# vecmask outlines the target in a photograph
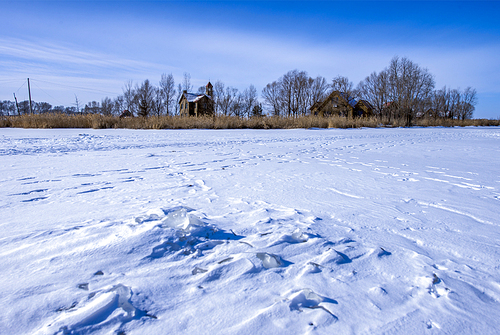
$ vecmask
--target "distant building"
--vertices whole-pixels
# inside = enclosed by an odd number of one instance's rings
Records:
[[[129,110],[125,110],[120,114],[119,118],[134,117],[134,116]]]
[[[214,113],[213,90],[212,84],[209,81],[205,89],[205,94],[201,94],[189,93],[185,90],[183,92],[179,100],[180,114],[182,116],[212,116]]]
[[[364,100],[359,100],[354,107],[354,112],[355,116],[360,116],[358,117],[365,116],[373,116],[374,112],[374,108],[373,107],[368,101]]]
[[[361,100],[357,101],[346,94],[338,91],[333,91],[324,101],[314,103],[310,109],[311,115],[328,116],[335,115],[352,118],[352,117],[356,116],[360,117],[373,115],[373,108],[369,102],[365,100]]]

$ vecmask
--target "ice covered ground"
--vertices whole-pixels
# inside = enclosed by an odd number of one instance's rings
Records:
[[[128,130],[42,130],[0,129],[0,306],[0,334],[432,334],[499,334],[500,330],[500,128],[426,129],[288,130],[271,131],[241,130],[138,131]]]

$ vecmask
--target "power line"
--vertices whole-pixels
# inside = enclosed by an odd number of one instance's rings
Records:
[[[57,102],[58,104],[63,105],[64,105],[61,101],[55,98],[48,93],[40,87],[35,83],[33,83],[36,87],[48,96]]]
[[[26,83],[24,80],[23,83],[17,90],[16,93],[20,92],[19,91]]]

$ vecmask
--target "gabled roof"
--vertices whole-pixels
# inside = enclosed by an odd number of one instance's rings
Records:
[[[184,92],[183,93],[180,98],[179,101],[182,100],[183,97],[186,97],[187,101],[190,102],[196,102],[200,100],[204,97],[206,97],[211,100],[212,98],[209,96],[205,94],[200,94]]]
[[[342,99],[353,108],[354,108],[357,102],[354,98],[351,98],[348,102],[348,95],[342,92],[337,91],[333,91],[321,102],[317,102],[313,104],[310,109],[312,110],[315,109],[320,109],[324,107],[330,100],[334,96],[338,96]]]
[[[357,104],[363,104],[367,107],[373,110],[374,109],[372,105],[366,100],[359,100]]]
[[[348,100],[349,98],[347,94],[343,92],[339,92],[340,96],[346,101],[350,104],[349,105],[354,108],[357,103],[357,102],[353,97],[352,99],[352,96],[350,100]]]
[[[193,102],[197,102],[198,101],[205,97],[206,97],[211,100],[211,97],[205,94],[201,94],[203,95],[199,95],[195,100],[194,98]]]

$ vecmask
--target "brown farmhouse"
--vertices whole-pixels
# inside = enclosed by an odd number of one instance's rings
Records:
[[[348,98],[347,94],[337,91],[333,91],[326,99],[321,102],[314,103],[310,110],[312,115],[326,116],[335,115],[347,117],[351,118],[355,116],[369,116],[373,115],[373,108],[369,102],[365,100],[361,100],[357,101],[352,98]]]
[[[201,94],[189,93],[185,90],[183,92],[179,100],[180,114],[182,116],[212,116],[214,113],[214,106],[212,97],[213,95],[213,87],[210,82],[206,85],[205,94]]]

